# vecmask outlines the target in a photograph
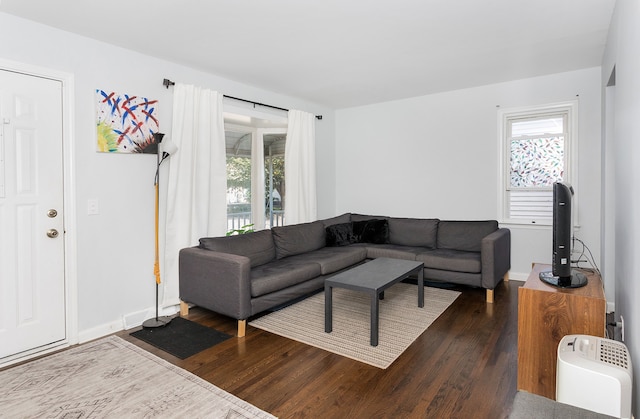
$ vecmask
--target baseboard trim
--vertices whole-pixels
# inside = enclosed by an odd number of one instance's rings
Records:
[[[118,320],[112,322],[97,326],[90,329],[87,329],[79,332],[78,339],[80,344],[90,341],[124,330],[124,325],[122,320]]]
[[[519,272],[509,271],[508,276],[509,274],[509,280],[524,281],[528,279],[530,272],[524,273]]]
[[[123,315],[122,319],[103,324],[86,330],[80,331],[78,335],[78,343],[84,343],[96,339],[124,330],[128,330],[142,325],[145,320],[155,317],[155,307],[151,307],[147,309]],[[158,316],[171,316],[179,312],[179,305],[173,305],[159,309]]]

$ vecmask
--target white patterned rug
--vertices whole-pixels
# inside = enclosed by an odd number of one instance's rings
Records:
[[[385,369],[417,339],[455,300],[461,292],[429,287],[425,287],[425,303],[423,308],[417,307],[417,285],[398,283],[385,291],[385,299],[380,301],[379,322],[379,342],[377,347],[370,346],[370,300],[367,294],[339,288],[333,288],[333,331],[329,333],[324,332],[324,291],[300,302],[256,319],[248,324],[255,327],[381,368]]]
[[[138,347],[115,336],[111,336],[5,370],[0,372],[0,417],[5,418],[222,418],[275,418],[269,414],[186,371],[171,364]]]

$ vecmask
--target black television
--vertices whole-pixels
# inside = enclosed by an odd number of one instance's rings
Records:
[[[567,183],[561,182],[554,182],[553,187],[552,259],[552,270],[540,272],[539,277],[542,281],[551,285],[562,288],[577,288],[587,285],[587,278],[583,273],[579,272],[571,267],[572,240],[573,236],[572,211],[572,201],[574,193],[572,186]]]

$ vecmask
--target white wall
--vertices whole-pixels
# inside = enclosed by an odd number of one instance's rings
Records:
[[[614,168],[607,168],[606,173],[613,176],[615,189],[612,195],[615,201],[614,227],[615,243],[615,270],[616,293],[615,297],[616,319],[624,318],[625,342],[630,352],[634,369],[634,416],[639,417],[638,403],[640,399],[640,332],[640,262],[638,252],[640,248],[640,222],[638,218],[640,206],[640,57],[638,50],[640,43],[640,28],[637,23],[640,19],[640,3],[636,0],[617,0],[603,61],[601,85],[605,87],[614,66],[616,72],[615,95],[606,99],[606,114],[613,114],[612,121],[613,127],[607,127],[606,132],[613,131],[613,138],[607,138],[614,144],[606,144],[613,149]]]
[[[498,106],[502,109],[579,100],[579,126],[577,179],[574,184],[581,228],[575,234],[587,243],[598,263],[600,251],[600,119],[601,108],[600,67],[584,70],[491,85],[336,111],[336,203],[338,212],[357,212],[382,215],[450,219],[498,219],[499,167]],[[533,262],[551,262],[551,231],[549,227],[522,227],[508,225],[512,232],[512,279],[526,279]]]
[[[171,133],[172,90],[162,86],[163,78],[210,88],[229,95],[286,108],[293,108],[324,115],[323,121],[317,121],[318,186],[319,218],[334,215],[335,203],[333,188],[335,184],[334,151],[334,119],[332,109],[248,86],[196,70],[75,35],[0,13],[0,60],[12,61],[73,74],[75,84],[73,133],[76,145],[75,153],[77,213],[77,258],[78,324],[80,340],[89,339],[122,328],[124,317],[134,313],[142,315],[154,306],[153,245],[153,181],[155,169],[155,155],[117,155],[96,153],[94,92],[96,88],[107,89],[159,99],[160,131]],[[100,215],[87,216],[87,199],[98,199]]]

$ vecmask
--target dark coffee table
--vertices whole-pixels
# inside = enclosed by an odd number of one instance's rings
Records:
[[[424,307],[424,293],[423,262],[386,258],[378,258],[336,275],[325,280],[325,332],[332,333],[332,291],[334,287],[364,292],[370,295],[371,301],[371,313],[370,342],[371,346],[378,346],[379,315],[379,300],[384,298],[384,290],[413,274],[417,274],[418,280],[418,307]]]

